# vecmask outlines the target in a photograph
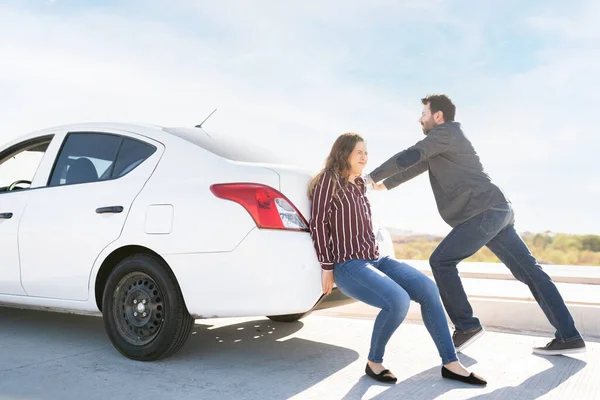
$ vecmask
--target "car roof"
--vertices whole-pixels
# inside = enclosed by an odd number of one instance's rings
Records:
[[[83,123],[73,123],[54,126],[34,131],[18,137],[14,138],[7,143],[8,147],[33,138],[49,135],[57,131],[77,131],[94,130],[111,129],[137,133],[149,137],[158,141],[168,140],[170,137],[177,136],[170,132],[169,129],[187,129],[185,128],[166,128],[159,125],[143,123],[102,122],[87,122]],[[196,135],[206,135],[206,132],[200,128],[188,128]]]
[[[230,160],[242,162],[264,162],[272,164],[286,164],[285,157],[261,147],[259,143],[248,143],[238,138],[234,138],[214,132],[209,133],[202,128],[190,127],[166,127],[152,124],[136,123],[101,122],[88,122],[61,125],[43,129],[19,137],[8,143],[8,148],[29,139],[46,136],[58,131],[80,131],[109,129],[135,133],[168,145],[171,140],[183,140],[188,143],[199,146],[213,153]]]

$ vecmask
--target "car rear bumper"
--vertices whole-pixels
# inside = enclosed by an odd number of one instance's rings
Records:
[[[321,301],[321,268],[316,256],[310,235],[305,232],[296,232],[253,229],[235,250],[228,252],[206,253],[168,254],[162,255],[176,277],[182,292],[188,311],[196,318],[264,316],[303,313],[308,311]]]

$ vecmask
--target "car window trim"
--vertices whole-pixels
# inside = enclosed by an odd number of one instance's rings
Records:
[[[17,143],[3,151],[0,155],[0,166],[10,158],[26,150],[30,147],[34,147],[47,141],[50,144],[55,135],[54,134],[46,135],[28,139],[21,142]]]

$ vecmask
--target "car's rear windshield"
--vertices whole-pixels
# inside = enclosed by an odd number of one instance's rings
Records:
[[[278,155],[276,151],[271,151],[263,147],[256,143],[225,136],[220,134],[208,133],[202,129],[196,128],[162,128],[167,132],[203,148],[219,156],[233,161],[257,163],[282,164],[286,163],[284,158]]]

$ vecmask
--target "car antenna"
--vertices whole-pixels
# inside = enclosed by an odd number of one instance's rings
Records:
[[[207,120],[218,110],[215,108],[200,124],[195,126],[197,128],[202,128],[202,126],[206,120]]]

